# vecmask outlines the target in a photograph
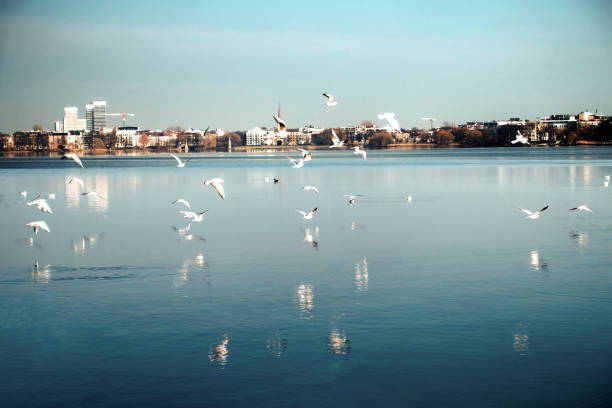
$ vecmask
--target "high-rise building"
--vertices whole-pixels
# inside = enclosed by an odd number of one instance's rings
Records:
[[[86,104],[86,129],[89,133],[89,131],[93,131],[94,127],[94,105],[92,104]]]
[[[64,108],[63,131],[68,132],[74,130],[78,130],[79,125],[78,120],[78,108],[74,106]]]
[[[106,125],[106,101],[93,101],[93,130],[97,131],[102,130]]]

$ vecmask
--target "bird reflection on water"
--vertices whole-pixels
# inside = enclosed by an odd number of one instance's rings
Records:
[[[190,273],[193,269],[197,269],[201,271],[205,271],[206,262],[203,253],[198,253],[195,257],[183,261],[174,279],[173,284],[175,288],[180,288],[186,284],[190,277]],[[204,278],[207,281],[206,275]]]
[[[312,311],[314,307],[313,285],[303,283],[298,286],[297,291],[298,305],[301,311],[301,318],[306,319],[312,319]]]
[[[581,246],[587,245],[586,244],[589,237],[589,234],[579,231],[573,231],[573,230],[569,232],[569,237],[576,242]]]
[[[530,256],[529,258],[531,267],[533,271],[544,271],[544,272],[548,271],[548,266],[547,262],[543,259],[541,259],[537,250],[534,250],[530,251]]]
[[[40,266],[37,260],[33,267],[31,275],[32,279],[37,283],[41,283],[48,284],[51,278],[50,265]]]
[[[287,349],[287,342],[288,344],[286,329],[281,329],[276,331],[267,339],[267,343],[266,347],[271,354],[279,358]]]
[[[368,289],[369,276],[367,260],[364,256],[362,261],[355,264],[355,281],[356,287],[358,291],[367,291]]]
[[[71,242],[71,247],[75,255],[79,255],[84,254],[87,250],[95,247],[100,238],[100,234],[94,233],[90,235],[82,235],[78,242]]]
[[[216,344],[210,344],[209,349],[208,357],[210,362],[217,363],[222,370],[227,364],[228,357],[229,353],[228,348],[229,338],[227,332],[221,336],[220,342]]]
[[[349,353],[351,349],[350,342],[348,338],[344,332],[335,327],[331,329],[330,334],[328,340],[328,344],[329,350],[334,356],[345,355]]]
[[[520,323],[515,330],[518,332],[513,335],[513,350],[520,355],[523,356],[528,354],[530,341],[529,336],[526,332],[527,330],[527,325],[524,323]]]

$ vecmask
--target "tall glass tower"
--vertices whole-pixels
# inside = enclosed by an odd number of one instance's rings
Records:
[[[89,132],[94,130],[94,105],[92,104],[86,104],[86,130]]]
[[[106,101],[93,101],[93,130],[101,130],[105,127],[106,123]]]

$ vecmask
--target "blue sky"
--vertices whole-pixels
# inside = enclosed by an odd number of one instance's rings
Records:
[[[330,1],[289,2],[285,1],[155,1],[139,2],[15,1],[0,4],[0,131],[27,129],[37,122],[48,128],[63,116],[63,106],[77,105],[82,118],[85,104],[96,98],[107,99],[109,112],[135,112],[133,122],[142,128],[157,129],[172,126],[204,128],[210,126],[233,130],[273,125],[272,116],[280,100],[284,118],[291,128],[303,125],[336,126],[355,124],[384,112],[394,112],[402,127],[427,126],[419,118],[434,115],[440,122],[502,119],[510,117],[535,118],[553,113],[576,113],[587,108],[612,115],[612,6],[606,1],[441,1],[419,2],[397,1]],[[321,92],[333,93],[340,103],[328,112]]]

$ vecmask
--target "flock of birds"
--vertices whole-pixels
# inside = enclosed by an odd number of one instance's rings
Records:
[[[179,234],[189,240],[194,239],[203,239],[187,233],[190,229],[192,222],[201,222],[208,211],[193,211],[189,202],[183,198],[178,198],[171,202],[171,206],[184,206],[179,212],[190,222],[183,228],[173,227]],[[347,336],[334,328],[330,334],[329,343],[333,354],[345,353],[349,344]],[[27,201],[27,190],[20,193],[27,205],[37,208],[44,214],[54,214],[47,200],[55,200],[55,194],[49,193],[45,199],[39,195],[31,201]],[[227,345],[229,340],[227,334],[224,334],[219,344],[212,345],[209,354],[210,359],[224,365],[227,360]],[[306,149],[296,149],[301,154],[298,159],[287,157],[291,164],[292,168],[298,169],[303,168],[305,164],[313,160],[313,154]],[[204,179],[204,185],[212,188],[222,200],[226,199],[224,187],[224,180],[220,178]],[[356,275],[359,284],[367,283],[367,262],[365,258],[361,263],[356,264]],[[309,243],[318,250],[318,244],[315,238],[318,234],[318,226],[313,229],[307,227],[304,234],[304,241]],[[34,235],[38,234],[39,230],[50,232],[48,224],[43,220],[28,222],[25,226],[33,229]],[[524,208],[518,208],[525,214],[527,219],[534,220],[538,219],[543,212],[549,209],[549,204],[536,211],[532,211]],[[304,221],[309,221],[314,218],[318,210],[318,206],[309,211],[296,209],[296,211]],[[61,160],[71,159],[81,168],[85,168],[82,161],[74,152],[62,155]],[[343,143],[332,129],[332,144],[329,149],[343,147]],[[393,114],[383,114],[378,117],[387,120],[391,126],[399,128]],[[586,205],[582,204],[568,209],[572,211],[583,211],[593,215],[593,211]],[[350,206],[355,205],[357,198],[364,196],[359,194],[344,194]],[[319,187],[312,185],[303,185],[300,190],[319,194]],[[177,162],[177,168],[184,168],[190,159],[184,160],[171,153],[171,155]],[[75,176],[67,180],[68,184],[76,183],[83,189],[85,188],[84,182]],[[367,156],[366,151],[355,145],[354,150],[354,155],[360,155],[365,161]],[[328,99],[327,106],[334,106],[338,103],[331,94],[324,94]],[[82,191],[80,196],[95,196],[101,199],[105,198],[92,191]],[[517,137],[512,143],[524,143],[526,139],[518,132]],[[603,186],[608,188],[610,181],[610,175],[606,175],[603,180]],[[279,179],[275,177],[265,177],[266,182],[279,183]],[[304,287],[304,298],[308,299],[308,288]],[[412,202],[412,196],[406,196],[406,202]],[[308,310],[306,299],[304,309]],[[38,271],[38,261],[34,266]],[[283,121],[274,115],[278,122]]]

